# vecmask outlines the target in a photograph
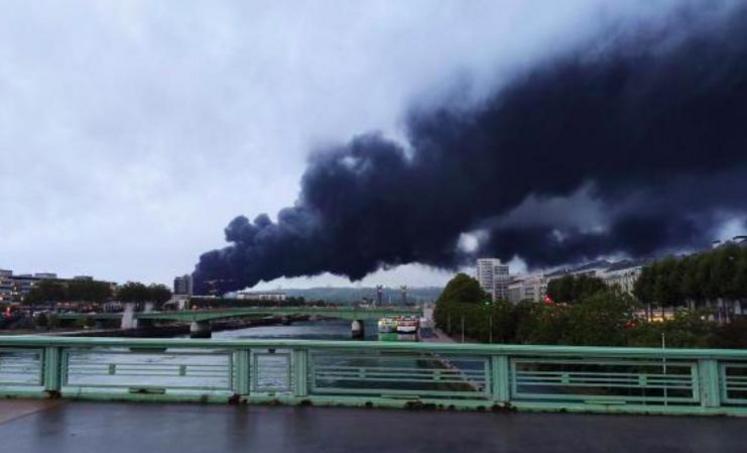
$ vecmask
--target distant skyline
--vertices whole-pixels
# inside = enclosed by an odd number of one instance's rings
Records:
[[[175,276],[191,272],[202,252],[224,246],[223,228],[239,213],[252,217],[292,205],[299,192],[299,181],[311,153],[370,129],[401,140],[408,107],[440,102],[450,88],[461,87],[457,104],[475,105],[517,70],[591,35],[601,24],[663,14],[677,2],[586,0],[439,1],[298,2],[294,1],[139,1],[117,2],[8,0],[0,17],[0,254],[0,266],[20,273],[53,272],[63,276],[90,275],[103,280],[171,283]],[[411,263],[368,275],[359,284],[441,286],[454,273]],[[257,289],[351,285],[347,278],[326,274],[260,283]],[[739,221],[725,227],[723,238],[742,228]],[[522,269],[523,262],[516,258],[511,269]]]

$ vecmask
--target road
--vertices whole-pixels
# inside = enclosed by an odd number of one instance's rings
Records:
[[[210,452],[352,452],[356,453],[423,452],[511,452],[532,453],[555,452],[744,452],[747,448],[747,419],[722,418],[511,413],[472,413],[362,409],[296,407],[242,407],[211,405],[181,405],[31,401],[0,400],[0,451],[18,453],[139,453],[144,452],[175,453]]]

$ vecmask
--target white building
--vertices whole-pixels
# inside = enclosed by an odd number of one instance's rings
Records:
[[[622,291],[632,295],[635,284],[641,273],[643,267],[645,263],[641,262],[625,261],[614,264],[598,275],[604,281],[607,286],[618,286]]]
[[[531,274],[515,279],[508,285],[508,300],[515,304],[524,300],[528,300],[534,302],[539,302],[543,301],[547,291],[547,285],[548,279],[542,274]]]
[[[476,277],[482,289],[491,295],[492,300],[504,300],[508,298],[508,286],[510,281],[509,270],[509,265],[501,263],[500,259],[494,258],[482,258],[477,260],[476,271]]]
[[[548,285],[551,281],[568,275],[596,277],[604,281],[606,285],[611,287],[616,285],[624,292],[631,294],[646,262],[626,260],[615,263],[610,263],[606,261],[599,261],[571,269],[563,269],[545,274],[537,274],[521,276],[513,279],[507,289],[509,302],[516,303],[525,300],[536,302],[544,301]]]

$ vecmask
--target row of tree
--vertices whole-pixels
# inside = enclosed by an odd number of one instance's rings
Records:
[[[69,281],[43,280],[36,284],[25,298],[24,302],[31,304],[71,302],[102,303],[113,299],[118,301],[139,303],[152,302],[159,305],[167,301],[172,297],[172,293],[166,285],[158,284],[147,285],[137,282],[129,282],[114,289],[110,283],[90,280],[74,280]]]
[[[661,322],[649,322],[639,319],[635,313],[642,307],[633,297],[614,288],[599,286],[597,291],[580,291],[578,298],[572,299],[574,303],[537,303],[526,301],[514,305],[504,301],[490,302],[489,296],[481,290],[477,281],[464,274],[458,274],[447,286],[437,302],[434,316],[437,327],[456,338],[464,335],[467,340],[500,343],[617,346],[639,346],[660,347],[663,337],[668,347],[713,347],[734,348],[747,347],[747,325],[742,320],[723,325],[708,320],[707,312],[685,311],[668,320]]]
[[[687,307],[692,309],[711,306],[721,300],[732,311],[735,302],[747,299],[747,247],[741,247],[735,244],[728,244],[709,251],[682,257],[670,257],[653,263],[644,267],[635,285],[634,294],[642,303],[659,307]]]
[[[598,278],[586,275],[567,275],[550,281],[547,288],[547,294],[553,302],[557,302],[573,304],[591,295],[606,289],[604,281]]]

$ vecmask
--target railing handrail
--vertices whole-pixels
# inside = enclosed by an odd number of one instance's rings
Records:
[[[376,342],[354,341],[268,339],[241,339],[237,340],[215,339],[159,339],[92,337],[67,337],[36,335],[0,336],[0,347],[128,347],[151,348],[223,348],[234,349],[257,348],[323,349],[368,350],[426,352],[453,352],[465,354],[573,356],[647,358],[710,359],[747,359],[747,350],[728,349],[642,348],[620,347],[578,346],[457,343]]]

